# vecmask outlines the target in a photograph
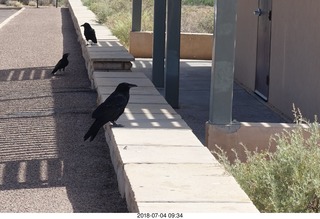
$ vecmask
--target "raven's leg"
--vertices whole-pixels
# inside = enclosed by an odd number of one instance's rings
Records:
[[[114,121],[111,121],[112,125],[112,127],[125,127],[121,124],[118,124]]]

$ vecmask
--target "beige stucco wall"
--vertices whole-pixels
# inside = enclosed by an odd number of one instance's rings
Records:
[[[130,32],[130,36],[129,51],[134,57],[139,58],[151,58],[152,56],[153,36],[153,32],[149,31],[145,31],[143,32]]]
[[[292,116],[291,112],[293,102],[301,111],[304,116],[313,121],[315,113],[320,115],[320,24],[319,20],[320,4],[320,0],[274,0],[273,5],[272,38],[270,76],[270,91],[269,102],[287,115]]]
[[[180,58],[185,59],[196,59],[211,60],[212,58],[213,34],[186,33],[181,33],[180,54]],[[152,58],[153,32],[144,31],[142,32],[130,32],[130,42],[129,51],[134,57],[139,58]]]
[[[258,0],[242,0],[237,2],[237,25],[236,36],[235,61],[235,79],[249,89],[254,90],[255,84],[255,78],[256,56],[257,32],[257,17],[252,13],[257,9],[258,5]]]
[[[236,150],[239,159],[244,162],[247,158],[243,145],[251,152],[255,151],[270,150],[271,152],[275,151],[276,147],[276,141],[270,139],[275,138],[275,134],[281,133],[285,130],[290,131],[296,128],[296,124],[278,123],[251,123],[243,122],[241,123],[237,123],[225,125],[215,125],[207,123],[206,126],[206,145],[212,154],[219,151],[216,146],[218,146],[226,152],[228,157],[231,162],[235,160],[236,156],[233,150]]]

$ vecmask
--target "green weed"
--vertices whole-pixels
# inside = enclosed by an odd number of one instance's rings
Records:
[[[17,1],[12,1],[10,0],[6,2],[7,7],[8,6],[11,6],[20,8],[24,6],[23,5],[21,2]]]
[[[260,152],[251,152],[246,149],[247,161],[242,163],[238,158],[232,164],[228,159],[225,152],[217,146],[219,152],[214,152],[219,161],[224,165],[228,172],[233,175],[243,189],[248,195],[257,208],[262,212],[320,212],[320,173],[319,169],[320,163],[320,149],[319,145],[320,141],[319,126],[317,119],[312,123],[305,121],[302,117],[300,112],[294,109],[297,125],[296,129],[275,135],[270,139],[276,143],[276,151],[273,153],[268,150]]]
[[[29,1],[28,5],[31,6],[36,6],[37,5],[36,1]]]
[[[214,0],[182,0],[182,4],[189,5],[201,5],[214,6]]]

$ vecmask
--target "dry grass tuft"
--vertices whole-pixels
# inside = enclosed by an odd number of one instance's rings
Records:
[[[183,5],[181,13],[181,31],[183,32],[204,33],[213,33],[214,17],[214,8],[210,6],[195,6]]]

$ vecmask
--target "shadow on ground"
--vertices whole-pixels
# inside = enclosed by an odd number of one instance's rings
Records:
[[[91,89],[84,62],[68,8],[59,8],[61,14],[64,52],[70,52],[69,59],[70,63],[65,72],[59,72],[56,76],[51,75],[52,66],[18,69],[6,69],[0,71],[0,80],[2,84],[0,99],[1,108],[6,111],[1,112],[0,129],[1,152],[0,175],[0,191],[36,188],[65,187],[74,212],[128,212],[125,200],[121,196],[118,189],[117,179],[111,160],[108,147],[106,143],[103,130],[101,130],[93,142],[83,142],[83,136],[92,123],[91,113],[96,107],[97,94]],[[32,85],[38,91],[26,93],[24,87]],[[8,89],[13,81],[17,84],[13,95]]]
[[[55,121],[57,133],[56,139],[59,150],[59,154],[64,162],[63,180],[66,187],[69,199],[75,212],[127,212],[125,200],[121,198],[118,188],[117,180],[111,160],[108,146],[106,143],[103,130],[100,130],[99,135],[93,142],[83,142],[83,136],[93,121],[91,118],[92,109],[90,113],[82,114],[62,114],[56,117]],[[77,63],[77,60],[81,60],[82,66],[71,66],[72,72],[62,80],[52,80],[52,89],[54,90],[62,84],[69,88],[78,88],[80,83],[84,89],[90,87],[90,82],[87,75],[79,44],[77,41],[77,36],[73,26],[70,14],[67,8],[61,8],[62,22],[62,27],[64,51],[70,53],[69,63]],[[90,105],[96,107],[97,94],[91,92],[89,97],[95,102]],[[69,101],[77,103],[74,99],[81,99],[85,96],[79,92]],[[54,98],[55,105],[59,106],[63,99],[58,96]],[[85,74],[79,74],[80,72]]]
[[[175,108],[176,111],[190,127],[194,133],[203,144],[205,144],[205,125],[209,119],[211,75],[211,70],[212,60],[185,60],[180,60],[179,91],[179,108]],[[232,119],[241,122],[264,122],[275,123],[288,122],[288,120],[284,118],[273,110],[261,99],[256,95],[242,87],[239,83],[235,82],[233,86],[233,90]],[[152,59],[136,59],[133,66],[133,70],[143,72],[152,81]],[[164,88],[158,88],[158,90],[164,97],[165,90]]]

